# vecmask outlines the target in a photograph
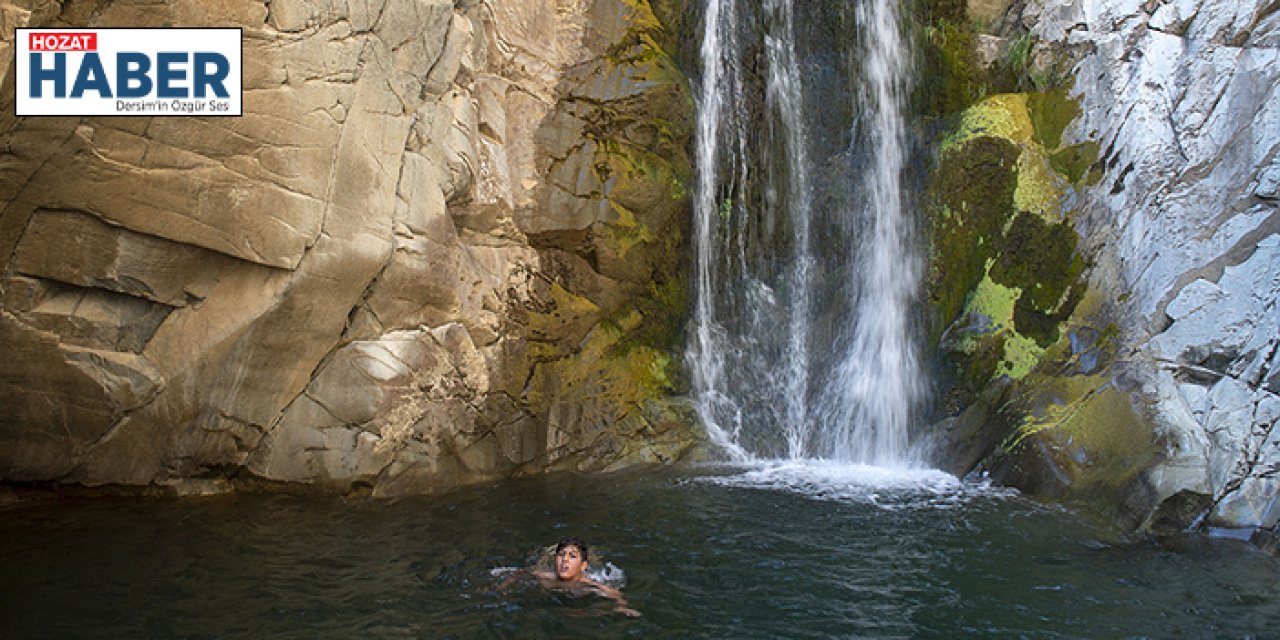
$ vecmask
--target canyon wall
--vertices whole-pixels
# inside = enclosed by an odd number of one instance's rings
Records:
[[[384,495],[437,491],[468,482],[559,469],[597,469],[676,459],[698,445],[689,409],[672,397],[683,385],[678,358],[686,294],[687,146],[692,108],[685,81],[668,56],[679,14],[644,0],[240,0],[151,3],[30,0],[0,4],[2,74],[12,76],[14,27],[205,26],[243,29],[244,117],[0,117],[0,351],[0,480],[165,488],[180,493],[224,492],[240,481],[294,483]],[[3,114],[13,114],[14,79],[3,78]]]
[[[938,348],[944,406],[935,432],[948,465],[959,473],[974,469],[1042,496],[1074,498],[1093,504],[1128,526],[1162,533],[1206,526],[1267,542],[1280,514],[1280,297],[1280,5],[1273,1],[1109,0],[969,2],[968,60],[952,65],[955,94],[981,97],[949,122],[927,199],[934,230],[931,265],[932,336]],[[1011,92],[983,97],[972,89],[986,69],[990,85]]]

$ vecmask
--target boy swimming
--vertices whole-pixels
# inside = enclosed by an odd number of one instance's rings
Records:
[[[576,596],[597,595],[615,601],[614,611],[632,617],[640,617],[641,613],[629,607],[627,601],[619,589],[601,583],[587,576],[586,571],[589,565],[589,550],[586,542],[574,537],[567,537],[560,540],[556,546],[551,571],[519,571],[509,577],[498,587],[503,591],[522,573],[530,573],[543,588],[566,593]]]

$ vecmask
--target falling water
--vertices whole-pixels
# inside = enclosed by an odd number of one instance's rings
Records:
[[[911,304],[919,280],[901,182],[907,154],[902,108],[909,62],[894,0],[858,0],[853,18],[858,46],[848,52],[841,71],[856,79],[852,90],[823,81],[804,81],[813,74],[798,50],[800,20],[793,0],[707,0],[701,55],[702,74],[698,99],[696,223],[696,300],[689,356],[699,413],[714,438],[735,458],[820,458],[885,465],[906,465],[908,422],[921,391],[910,325]],[[839,149],[813,135],[816,110],[830,115],[830,100],[850,101]],[[817,174],[833,184],[814,184]]]
[[[826,393],[822,394],[823,405],[820,415],[826,424],[833,451],[851,453],[854,460],[886,464],[902,460],[907,451],[907,429],[910,410],[922,389],[909,322],[909,305],[918,285],[918,268],[909,248],[910,220],[903,209],[901,177],[905,163],[906,136],[902,110],[908,68],[895,0],[869,0],[858,5],[857,16],[862,32],[874,35],[864,40],[863,78],[859,102],[868,108],[866,137],[874,157],[863,177],[862,186],[868,196],[862,215],[872,229],[860,239],[855,270],[848,275],[859,282],[853,343],[839,363]]]

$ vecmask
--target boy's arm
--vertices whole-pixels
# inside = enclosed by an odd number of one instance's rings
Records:
[[[592,583],[599,594],[614,601],[616,605],[614,611],[621,613],[630,617],[640,617],[642,614],[638,611],[629,607],[627,602],[622,592],[618,589],[593,581]]]

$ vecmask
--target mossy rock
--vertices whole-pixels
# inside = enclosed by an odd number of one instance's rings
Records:
[[[539,250],[549,283],[536,285],[537,295],[527,312],[527,375],[512,392],[522,394],[531,417],[547,427],[546,455],[537,463],[545,469],[599,469],[635,463],[669,461],[696,439],[696,419],[673,418],[678,413],[647,410],[654,403],[672,402],[687,386],[680,359],[687,302],[687,236],[693,168],[688,156],[694,108],[686,80],[669,54],[675,45],[673,22],[685,19],[679,0],[624,0],[620,3],[597,3],[595,28],[604,23],[623,34],[589,34],[611,38],[599,57],[567,70],[557,111],[567,124],[552,132],[590,140],[566,171],[566,182],[580,175],[591,176],[580,197],[603,203],[587,228],[539,235]],[[571,141],[558,140],[557,148],[572,149]]]
[[[968,472],[976,460],[973,450],[980,444],[998,441],[980,463],[995,482],[1011,485],[1039,498],[1077,502],[1109,521],[1130,529],[1140,526],[1157,501],[1143,473],[1161,454],[1157,438],[1128,391],[1115,386],[1111,369],[1117,353],[1117,327],[1105,320],[1106,306],[1097,294],[1086,292],[1074,306],[1076,311],[1060,327],[1062,338],[1038,352],[1037,365],[1017,380],[1004,375],[981,389],[977,399],[955,420],[943,426],[950,437],[963,438],[947,445],[962,454],[959,459],[941,462],[959,473]]]
[[[1120,522],[1127,528],[1136,528],[1154,502],[1141,474],[1161,455],[1153,430],[1134,410],[1128,393],[1118,390],[1108,382],[1106,376],[1077,376],[1056,379],[1035,390],[1034,398],[1069,399],[1047,406],[1040,415],[1028,413],[1023,424],[991,461],[992,475],[996,481],[1013,485],[1037,497],[1067,500],[1084,505],[1113,522]]]
[[[1068,125],[1082,113],[1079,103],[1068,96],[1068,87],[1059,87],[1051,90],[1027,94],[1026,103],[1030,118],[1033,125],[1035,140],[1045,149],[1051,152],[1060,148],[1062,135]]]
[[[1056,369],[1060,358],[1071,358],[1070,349],[1063,347],[1069,327],[1088,291],[1084,275],[1086,267],[1069,211],[1064,209],[1071,181],[1054,169],[1046,143],[1060,144],[1062,124],[1045,119],[1045,99],[1021,93],[990,96],[966,110],[956,120],[955,129],[943,139],[925,202],[931,226],[931,246],[928,287],[934,321],[930,330],[939,347],[937,366],[948,415],[962,414],[969,440],[991,443],[1021,432],[1027,406],[1011,400],[998,404],[980,402],[994,386],[1005,390],[1015,399],[1028,394],[1045,379],[1043,371]],[[1020,456],[1044,457],[1038,443],[1035,450],[999,458],[1009,464]],[[1058,472],[1043,465],[1037,468],[1057,478]]]
[[[545,361],[536,365],[527,386],[526,397],[531,405],[540,408],[538,418],[553,426],[554,435],[548,439],[561,444],[548,451],[550,469],[582,470],[613,468],[641,463],[670,462],[699,441],[696,420],[676,420],[667,415],[660,420],[644,408],[654,402],[665,403],[676,392],[682,376],[679,360],[671,351],[640,345],[638,329],[649,321],[644,314],[634,308],[610,320],[600,322],[587,335],[577,351],[562,358]]]
[[[1033,213],[1051,222],[1058,222],[1066,218],[1068,212],[1064,211],[1063,206],[1066,199],[1066,190],[1069,184],[1054,168],[1049,158],[1043,153],[1042,149],[1034,145],[1025,145],[1019,158],[1018,167],[1018,183],[1014,195],[1014,206],[1020,211]]]
[[[1078,237],[1063,206],[1071,183],[1054,169],[1045,144],[1059,144],[1065,124],[1049,116],[1075,112],[1064,95],[1001,94],[983,100],[960,115],[955,130],[943,140],[926,202],[931,222],[931,256],[928,285],[934,320],[930,332],[941,348],[978,358],[973,367],[965,363],[965,355],[945,357],[944,368],[950,371],[948,384],[960,384],[971,392],[1001,375],[1020,380],[1037,367],[1046,349],[1062,338],[1062,328],[1087,290],[1083,276],[1086,265],[1078,250]],[[1002,355],[995,367],[990,366],[993,348],[999,347]],[[989,331],[972,331],[984,319],[992,325]],[[975,381],[972,377],[989,371],[992,377]]]
[[[1083,258],[1077,252],[1077,234],[1067,221],[1051,225],[1035,214],[1023,213],[1015,217],[1002,239],[997,256],[990,270],[991,277],[995,282],[1020,289],[1021,294],[1014,303],[1013,327],[1019,334],[1032,338],[1042,348],[1059,340],[1059,326],[1070,317],[1083,294],[1085,286],[1081,278],[1085,265]]]
[[[1019,152],[1015,144],[1002,138],[991,136],[980,136],[945,152],[940,160],[929,196],[933,225],[931,237],[933,249],[930,264],[930,294],[935,320],[932,333],[935,340],[961,310],[969,293],[983,277],[989,259],[993,256],[1001,231],[1013,209],[1013,194],[1016,187],[1016,160]]]
[[[1070,184],[1081,185],[1083,179],[1088,179],[1084,184],[1095,184],[1099,176],[1091,176],[1090,169],[1099,159],[1100,146],[1096,141],[1088,140],[1066,147],[1062,147],[1062,135],[1067,126],[1082,113],[1079,103],[1068,96],[1068,87],[1060,87],[1052,90],[1028,95],[1027,106],[1034,127],[1036,141],[1048,152],[1049,162],[1055,171],[1065,177]]]
[[[929,116],[941,117],[961,111],[982,97],[988,83],[987,73],[982,69],[976,53],[976,34],[967,26],[963,10],[963,3],[953,3],[949,6],[944,2],[935,2],[925,12],[931,18],[917,33],[915,48],[921,52],[922,68],[916,82],[915,102],[917,111]]]
[[[1030,86],[1023,78],[1008,82],[997,77],[1002,73],[1026,76],[1027,64],[1006,63],[1005,69],[977,70],[970,51],[973,26],[963,14],[963,3],[920,0],[918,12],[930,26],[922,30],[925,78],[919,86],[923,112],[946,123],[923,201],[930,245],[926,284],[930,306],[929,336],[937,347],[934,363],[943,402],[933,431],[928,433],[943,457],[935,462],[958,474],[981,466],[996,480],[1040,497],[1083,501],[1111,521],[1136,528],[1156,504],[1143,472],[1161,455],[1154,434],[1128,392],[1111,384],[1117,329],[1107,320],[1109,304],[1088,286],[1088,267],[1073,220],[1074,191],[1096,183],[1100,175],[1098,142],[1066,139],[1081,110],[1066,84],[1036,93],[979,94],[992,86]],[[1167,528],[1179,526],[1204,503],[1204,496],[1187,496],[1159,521]],[[1012,50],[1025,59],[1035,42],[1027,35]]]
[[[1083,271],[1083,260],[1076,252],[1078,235],[1068,222],[1053,224],[1034,214],[1022,213],[1014,218],[1000,239],[998,254],[990,272],[993,280],[1006,286],[1021,288],[1032,309],[1049,312],[1061,307],[1063,295]]]
[[[941,148],[944,153],[957,145],[981,136],[989,136],[1003,139],[1021,147],[1033,141],[1035,129],[1027,108],[1026,94],[997,94],[986,98],[970,107],[960,114],[958,122],[950,134],[942,139]]]
[[[1050,162],[1055,170],[1066,177],[1073,184],[1091,186],[1100,181],[1101,172],[1092,169],[1099,159],[1100,145],[1095,141],[1090,140],[1066,147],[1054,152],[1050,157]]]

